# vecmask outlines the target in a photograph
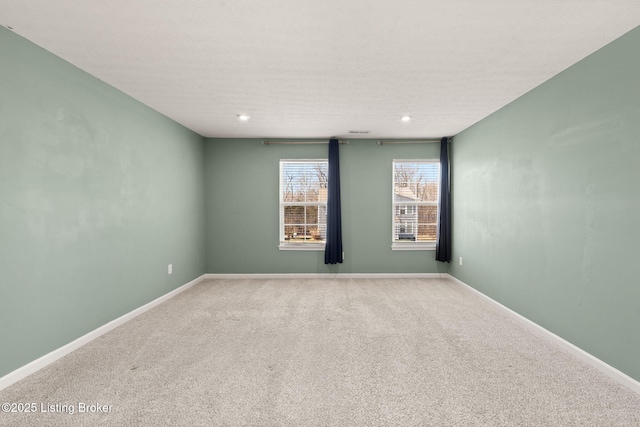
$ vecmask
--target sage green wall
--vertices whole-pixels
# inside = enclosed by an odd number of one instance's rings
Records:
[[[342,220],[345,263],[332,266],[325,265],[323,251],[282,251],[278,249],[279,235],[278,231],[279,211],[278,201],[279,159],[327,158],[328,146],[324,144],[312,145],[260,145],[259,140],[225,139],[206,139],[205,144],[206,215],[208,219],[206,232],[207,242],[207,271],[211,273],[393,273],[397,272],[418,273],[446,272],[446,265],[435,262],[435,251],[391,251],[391,175],[393,159],[439,158],[439,144],[376,145],[374,140],[351,140],[350,144],[340,146]]]
[[[203,141],[201,137],[4,28],[0,29],[0,214],[0,377],[205,273],[204,240],[202,234],[204,223]],[[175,273],[167,275],[168,263],[173,263]]]
[[[640,263],[637,258],[640,239],[640,100],[640,28],[637,28],[455,137],[452,144],[453,244],[454,262],[449,273],[634,378],[640,380]],[[463,266],[456,263],[461,255]]]

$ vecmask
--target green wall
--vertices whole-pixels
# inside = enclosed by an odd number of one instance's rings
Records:
[[[425,273],[446,272],[447,265],[435,262],[435,251],[391,251],[391,223],[392,159],[439,159],[439,144],[378,145],[372,140],[351,140],[350,144],[340,145],[342,220],[345,263],[332,266],[325,265],[323,251],[282,251],[278,249],[279,237],[278,231],[279,211],[278,201],[279,159],[327,158],[328,145],[324,144],[306,145],[260,145],[256,139],[206,139],[205,144],[205,174],[207,230],[207,272],[212,273],[327,273],[331,272],[350,273]]]
[[[640,76],[640,31],[639,27],[588,57],[455,137],[452,144],[453,246],[454,261],[450,270],[451,274],[634,378],[640,380],[640,263],[636,257],[640,240]],[[463,266],[457,262],[462,255]]]
[[[203,141],[201,137],[4,28],[0,27],[0,212],[0,377],[205,273],[204,240],[201,232],[204,228]],[[173,263],[174,275],[167,275],[168,263]]]

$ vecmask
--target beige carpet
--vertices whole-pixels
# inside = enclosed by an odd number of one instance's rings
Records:
[[[0,392],[0,402],[34,402],[38,407],[35,413],[0,413],[0,425],[30,426],[61,425],[310,426],[640,426],[640,395],[620,385],[536,335],[506,313],[461,286],[446,279],[400,279],[227,280],[205,281],[103,336],[44,369]],[[110,405],[108,413],[88,413],[96,403]]]

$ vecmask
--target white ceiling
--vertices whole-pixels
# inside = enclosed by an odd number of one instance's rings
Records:
[[[638,25],[640,21],[640,0],[210,0],[0,0],[1,24],[198,133],[210,137],[351,137],[349,130],[370,130],[369,138],[413,138],[455,135]],[[238,121],[236,115],[244,112],[252,117],[248,122]],[[401,115],[412,115],[410,123],[400,122]]]

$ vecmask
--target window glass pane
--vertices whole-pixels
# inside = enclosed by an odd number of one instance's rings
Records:
[[[306,242],[322,243],[326,235],[326,209],[328,165],[326,160],[294,160],[288,161],[284,160],[279,163],[281,168],[280,183],[280,194],[281,242],[308,243]]]
[[[319,196],[318,200],[321,202],[325,203],[327,202],[327,198],[328,192],[326,184],[323,185],[325,186],[321,186],[319,190]]]
[[[284,233],[283,240],[286,241],[290,240],[296,231],[294,226],[285,226],[284,229]]]
[[[394,225],[393,242],[435,242],[437,230],[439,193],[439,161],[418,160],[414,161],[393,161],[393,199]]]
[[[305,222],[308,224],[312,224],[317,227],[318,219],[318,206],[308,206],[306,207],[305,218]]]
[[[422,183],[419,183],[416,192],[418,200],[423,201],[436,203],[438,202],[439,186],[439,181],[426,181]]]
[[[407,183],[397,183],[394,187],[394,202],[415,202],[418,198],[416,191],[416,187],[415,183]]]
[[[407,186],[409,182],[413,181],[416,174],[416,168],[414,163],[400,162],[396,162],[394,165],[394,182],[398,185],[403,186]]]
[[[284,206],[284,225],[293,224],[304,224],[304,206]]]
[[[326,200],[326,193],[321,196],[321,188],[326,190],[327,182],[328,166],[326,162],[312,162],[284,161],[282,164],[281,189],[283,201],[288,202],[298,201],[303,202],[309,201]]]
[[[307,190],[307,200],[305,201],[312,202],[316,202],[320,201],[320,189],[318,185],[313,185],[315,186],[310,186]]]
[[[418,224],[418,230],[417,237],[418,241],[435,241],[437,237],[437,224]]]
[[[394,240],[399,241],[416,241],[416,236],[413,227],[413,223],[405,222],[399,222],[395,224],[394,236]]]
[[[417,221],[420,223],[428,223],[437,224],[438,216],[438,207],[435,205],[422,205],[417,207]]]

